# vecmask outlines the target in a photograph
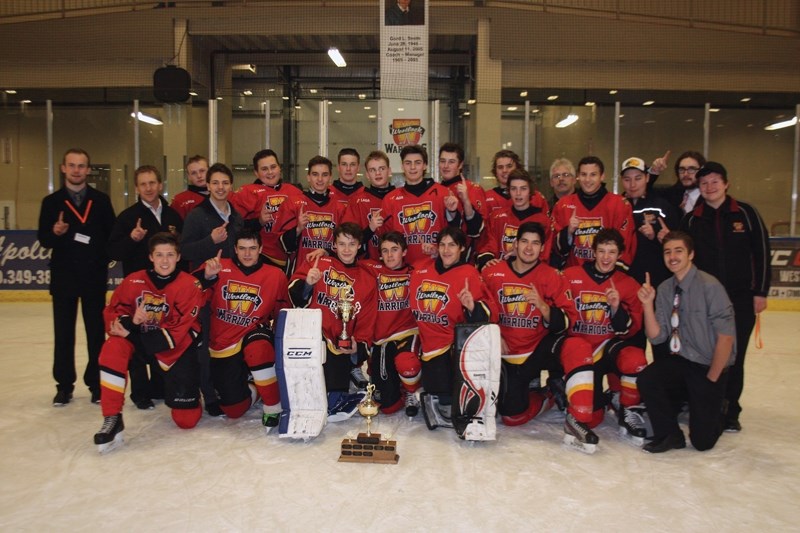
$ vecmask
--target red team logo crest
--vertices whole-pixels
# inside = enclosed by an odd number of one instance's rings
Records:
[[[606,318],[608,306],[605,293],[586,291],[582,291],[578,296],[576,304],[577,309],[581,317],[581,321],[588,324],[600,324],[604,322]]]
[[[395,301],[407,299],[407,290],[409,283],[409,279],[408,275],[397,275],[381,274],[378,278],[379,292],[381,300],[386,301]]]
[[[389,127],[393,140],[397,147],[402,148],[408,145],[414,145],[419,144],[425,130],[421,125],[421,119],[394,119]]]
[[[506,257],[509,253],[513,251],[513,244],[516,238],[518,231],[518,226],[509,224],[506,224],[503,229],[502,242],[502,247],[503,257]]]
[[[222,289],[222,294],[227,304],[228,310],[232,313],[240,315],[247,315],[259,308],[262,302],[260,295],[260,287],[256,285],[239,282],[231,280]]]
[[[436,313],[445,307],[449,301],[448,293],[449,285],[439,282],[435,282],[426,280],[421,283],[415,298],[421,302],[421,307],[424,312]]]
[[[141,296],[137,300],[137,307],[143,305],[148,317],[145,323],[145,329],[149,329],[156,328],[169,312],[169,304],[167,304],[165,296],[151,293],[152,292],[143,292]]]
[[[594,254],[592,248],[595,236],[603,227],[603,221],[602,217],[583,218],[579,216],[580,220],[578,227],[575,231],[574,236],[574,255],[580,259],[594,259]]]
[[[355,280],[344,273],[339,272],[332,268],[330,268],[323,273],[324,284],[326,284],[328,296],[333,300],[341,300],[343,299],[352,293]]]
[[[507,316],[522,316],[527,315],[529,305],[525,298],[530,291],[530,287],[525,285],[508,284],[504,284],[498,292],[499,301],[503,309],[503,314]]]
[[[432,228],[436,220],[436,214],[433,209],[432,203],[428,201],[413,205],[408,205],[404,206],[401,213],[399,213],[399,219],[400,223],[405,229],[405,234],[425,233]]]
[[[335,226],[333,215],[329,213],[307,212],[308,218],[308,224],[306,225],[306,229],[313,240],[330,240]]]

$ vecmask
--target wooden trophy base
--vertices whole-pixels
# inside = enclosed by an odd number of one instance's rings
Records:
[[[399,456],[396,452],[397,448],[396,441],[381,439],[381,435],[376,433],[369,435],[365,433],[359,433],[357,439],[343,439],[341,446],[341,453],[338,462],[369,463],[392,464],[397,464],[399,460]]]

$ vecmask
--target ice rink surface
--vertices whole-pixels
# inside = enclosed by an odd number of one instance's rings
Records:
[[[400,414],[378,417],[372,429],[398,440],[399,465],[337,463],[341,439],[364,429],[366,423],[359,417],[327,426],[320,437],[308,443],[264,435],[258,408],[239,420],[203,418],[195,430],[178,430],[161,401],[153,411],[140,411],[125,403],[125,446],[101,457],[91,439],[102,423],[99,406],[90,404],[88,390],[79,382],[73,402],[64,408],[52,408],[52,324],[50,303],[0,303],[2,351],[0,358],[0,484],[0,531],[335,531],[407,532],[412,531],[626,531],[661,532],[800,531],[800,400],[800,313],[769,311],[762,316],[764,350],[749,349],[741,433],[723,435],[714,450],[700,453],[690,447],[660,455],[647,454],[618,438],[616,420],[610,414],[597,430],[601,440],[596,455],[590,456],[562,447],[562,422],[555,417],[510,429],[499,424],[496,443],[460,442],[451,429],[427,430],[421,415],[412,421]],[[85,340],[79,331],[78,372],[81,376],[85,362]]]

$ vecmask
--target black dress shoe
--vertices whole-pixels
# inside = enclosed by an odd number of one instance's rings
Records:
[[[674,449],[682,449],[686,446],[684,434],[679,430],[678,432],[674,433],[658,439],[655,439],[643,446],[643,451],[650,453],[662,453]]]
[[[92,404],[100,404],[101,398],[101,394],[100,389],[92,389],[94,390],[90,390],[91,394],[91,400],[90,400]]]
[[[53,400],[53,407],[61,407],[66,405],[71,402],[72,397],[72,393],[62,390],[58,390]]]
[[[723,422],[723,431],[730,433],[737,433],[742,430],[742,426],[738,420],[727,420]]]
[[[134,402],[137,408],[141,410],[151,410],[155,408],[155,405],[151,399],[145,399]]]

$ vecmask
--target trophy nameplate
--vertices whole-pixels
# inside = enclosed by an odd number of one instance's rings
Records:
[[[375,388],[375,384],[369,384],[367,388],[367,395],[358,407],[359,413],[367,419],[367,431],[359,433],[356,439],[346,438],[342,440],[339,462],[373,463],[388,464],[397,464],[399,460],[396,441],[383,439],[379,433],[371,433],[371,419],[378,414],[378,406],[372,399],[372,394]]]

